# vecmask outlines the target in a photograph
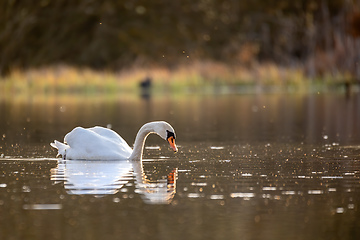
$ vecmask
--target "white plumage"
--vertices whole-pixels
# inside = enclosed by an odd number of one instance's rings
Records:
[[[174,139],[175,139],[175,132],[171,125],[163,121],[151,122],[143,125],[137,134],[134,145],[134,149],[131,148],[122,137],[113,130],[97,126],[90,128],[76,127],[64,137],[64,143],[55,140],[54,143],[49,144],[58,150],[58,155],[61,155],[65,159],[97,160],[108,160],[131,159],[141,159],[145,140],[150,133],[156,133],[165,140],[168,140],[174,151],[177,151]],[[172,135],[172,139],[170,142],[169,139]]]

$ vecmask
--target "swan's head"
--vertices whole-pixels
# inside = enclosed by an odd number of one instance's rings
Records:
[[[169,123],[162,121],[158,122],[155,122],[154,129],[154,130],[160,137],[169,142],[171,148],[176,152],[178,151],[178,149],[175,143],[175,139],[176,137],[175,132],[173,128]]]

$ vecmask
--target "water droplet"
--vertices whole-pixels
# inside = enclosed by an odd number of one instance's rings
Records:
[[[142,15],[146,13],[146,8],[145,7],[140,5],[141,6],[137,6],[135,9],[136,13],[140,15]]]
[[[59,108],[60,112],[62,112],[62,113],[66,111],[66,106],[60,106],[60,110]]]
[[[126,188],[123,188],[119,191],[126,193],[124,192],[128,192],[128,189]]]
[[[22,189],[23,189],[22,192],[31,192],[31,190],[29,186],[23,186]]]
[[[336,209],[336,213],[340,213],[338,214],[344,213],[344,208],[340,207]]]

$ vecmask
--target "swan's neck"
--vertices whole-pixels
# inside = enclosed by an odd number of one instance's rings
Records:
[[[145,124],[145,125],[141,127],[136,136],[134,146],[133,151],[130,157],[128,158],[131,160],[141,160],[142,158],[143,150],[146,138],[151,133],[155,133],[155,132],[151,124]]]

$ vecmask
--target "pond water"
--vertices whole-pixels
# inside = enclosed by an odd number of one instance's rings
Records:
[[[173,96],[152,97],[146,100],[137,97],[121,96],[116,98],[36,97],[5,99],[0,100],[0,239],[233,239],[360,239],[360,94],[354,94],[349,98],[336,94],[275,94],[255,95]],[[56,158],[56,152],[48,144],[55,139],[60,140],[75,126],[89,127],[96,125],[107,126],[120,133],[125,140],[132,145],[137,130],[147,121],[166,120],[176,129],[179,152],[174,154],[163,140],[156,136],[148,136],[143,162],[109,161],[69,161]]]

